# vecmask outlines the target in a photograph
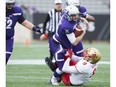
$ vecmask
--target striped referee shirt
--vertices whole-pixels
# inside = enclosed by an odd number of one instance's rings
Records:
[[[48,12],[46,19],[43,25],[43,33],[47,32],[46,31],[46,28],[48,22],[48,32],[53,33],[56,31],[58,24],[61,16],[61,12],[63,11],[57,11],[56,9],[52,9],[52,10]]]

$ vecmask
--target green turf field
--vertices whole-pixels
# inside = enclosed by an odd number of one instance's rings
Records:
[[[52,73],[46,65],[12,65],[8,64],[6,67],[6,87],[54,87],[50,84],[48,84],[48,82],[52,74]],[[11,57],[11,60],[15,60],[38,59],[45,59],[43,58],[49,55],[48,48],[48,47],[47,43],[32,43],[34,44],[30,44],[28,48],[26,48],[25,44],[15,44],[14,47],[14,51]],[[100,64],[98,68],[97,72],[93,77],[91,81],[79,87],[110,87],[110,65],[108,64]],[[84,48],[92,47],[96,47],[97,48],[101,51],[102,56],[102,60],[100,61],[110,61],[110,44],[108,43],[101,43],[97,42],[92,44],[84,43]],[[59,87],[66,87],[61,82]]]

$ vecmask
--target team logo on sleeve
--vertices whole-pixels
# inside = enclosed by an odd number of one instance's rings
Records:
[[[65,29],[65,33],[68,34],[70,33],[68,29]]]

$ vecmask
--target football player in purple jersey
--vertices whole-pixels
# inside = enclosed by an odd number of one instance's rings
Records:
[[[95,21],[95,18],[92,15],[88,14],[87,9],[83,6],[80,5],[80,1],[79,0],[68,0],[66,1],[66,4],[68,7],[69,5],[73,5],[76,6],[78,9],[79,10],[79,16],[88,20],[88,21],[92,21],[92,22]],[[73,46],[72,50],[73,50],[74,54],[79,57],[78,58],[80,58],[81,59],[83,57],[82,52],[83,52],[83,44],[82,44],[82,41],[79,42],[76,46]],[[65,8],[61,14],[61,16],[68,11]],[[45,58],[45,60],[47,62],[49,61],[48,57],[47,58]],[[82,25],[82,27],[87,28]],[[77,21],[80,22],[80,20]],[[50,65],[47,64],[48,66]],[[81,23],[82,24],[82,23]]]
[[[86,7],[82,6],[80,0],[67,0],[66,3],[67,7],[69,5],[74,5],[79,9],[80,15],[79,13],[80,16],[85,18],[89,21],[95,21],[95,19],[92,15],[88,14]]]
[[[58,26],[58,28],[56,32],[50,40],[49,42],[49,46],[50,50],[52,53],[57,64],[58,68],[55,70],[53,75],[50,81],[52,84],[53,85],[59,85],[57,79],[57,77],[61,75],[62,73],[62,69],[64,62],[64,57],[66,53],[66,49],[70,49],[68,50],[72,49],[73,44],[74,46],[78,44],[82,39],[85,34],[85,33],[84,29],[83,32],[79,37],[75,37],[74,32],[74,28],[75,30],[76,25],[78,25],[78,20],[83,20],[85,24],[86,22],[87,24],[87,20],[83,18],[79,17],[79,11],[77,7],[73,5],[68,6],[66,7],[67,11],[68,12],[65,12],[62,16]]]
[[[20,7],[16,6],[15,4],[15,0],[6,0],[6,65],[12,53],[13,49],[14,38],[15,30],[14,28],[17,22],[19,23],[30,30],[41,33],[40,28],[35,26],[30,22],[23,17],[23,13]]]
[[[93,21],[91,22],[95,21],[95,19],[92,15],[88,14],[86,7],[82,6],[80,0],[67,0],[66,2],[67,6],[70,5],[74,5],[78,8],[80,13],[79,12],[79,16],[80,16],[87,19],[89,21]],[[73,46],[73,51],[75,55],[79,57],[83,57],[82,52],[83,54],[83,45],[81,40],[76,46]]]

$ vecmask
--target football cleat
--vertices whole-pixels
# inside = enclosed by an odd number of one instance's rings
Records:
[[[59,85],[59,84],[56,77],[52,76],[51,80],[50,78],[50,83],[53,85]]]
[[[57,81],[60,83],[62,79],[61,80],[62,76],[63,75],[61,75],[57,77]]]
[[[57,67],[56,67],[55,63],[53,63],[51,59],[48,57],[46,57],[45,60],[45,62],[50,69],[54,72],[55,71]]]

